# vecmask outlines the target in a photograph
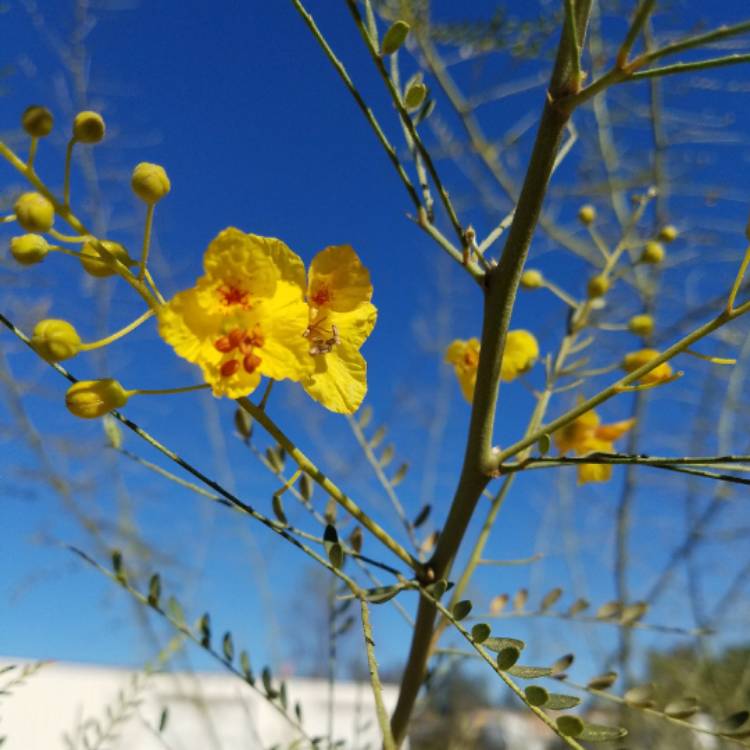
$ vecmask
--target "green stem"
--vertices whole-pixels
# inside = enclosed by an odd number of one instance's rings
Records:
[[[422,564],[410,554],[399,544],[378,524],[373,520],[317,467],[286,435],[262,409],[244,397],[237,399],[238,405],[252,416],[285,450],[301,469],[351,515],[356,519],[367,529],[386,547],[416,572],[422,571]]]

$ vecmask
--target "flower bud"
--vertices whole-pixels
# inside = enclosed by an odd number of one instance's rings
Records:
[[[592,276],[588,283],[587,291],[589,299],[593,299],[601,297],[609,290],[610,282],[604,274]]]
[[[407,110],[412,111],[418,109],[423,103],[427,95],[427,87],[422,81],[416,81],[407,88],[405,95],[404,102]]]
[[[103,416],[114,409],[120,408],[126,404],[130,395],[117,380],[110,378],[92,381],[80,381],[76,383],[67,391],[65,399],[66,405],[69,411],[76,416],[85,419],[93,419]]]
[[[654,321],[653,317],[647,314],[639,314],[632,317],[628,322],[628,329],[633,333],[640,336],[650,336],[654,329]]]
[[[37,323],[33,330],[31,342],[35,350],[45,359],[50,362],[56,362],[71,358],[80,351],[81,343],[80,337],[75,329],[69,322],[59,319],[46,319]]]
[[[665,254],[665,250],[663,246],[659,241],[651,240],[646,243],[639,262],[650,264],[659,264],[664,261]]]
[[[52,130],[54,121],[51,112],[44,107],[36,105],[32,105],[25,110],[22,116],[22,126],[28,135],[39,138],[47,136]]]
[[[410,30],[410,26],[406,21],[400,20],[396,20],[386,32],[381,43],[381,54],[385,56],[393,54],[402,46],[406,39]]]
[[[92,111],[83,111],[76,115],[73,125],[73,137],[75,141],[87,144],[93,144],[98,143],[103,140],[106,130],[105,123],[101,115]]]
[[[159,165],[145,162],[141,162],[135,168],[132,173],[131,184],[133,190],[139,198],[148,204],[154,204],[163,198],[169,193],[171,186],[170,181],[163,167]]]
[[[49,251],[49,245],[43,236],[36,234],[27,234],[17,237],[13,237],[10,242],[10,251],[16,261],[23,266],[30,266],[40,262],[45,258]]]
[[[673,242],[678,236],[678,231],[676,227],[672,225],[667,225],[662,227],[658,235],[658,239],[664,242],[669,243]]]
[[[54,205],[42,195],[36,192],[25,192],[18,198],[14,206],[14,213],[19,224],[29,232],[40,233],[47,232],[52,226],[54,222]]]
[[[520,281],[521,287],[528,290],[536,289],[543,286],[544,280],[542,273],[540,271],[533,269],[529,269],[522,274]]]
[[[81,249],[80,258],[81,263],[86,272],[95,277],[102,278],[115,275],[117,272],[113,266],[109,264],[107,260],[103,259],[98,250],[95,244],[87,242]],[[132,261],[125,247],[119,243],[112,241],[105,240],[100,242],[110,254],[117,260],[127,266],[131,265]]]
[[[579,220],[586,226],[593,224],[597,217],[596,209],[591,204],[586,204],[579,209],[578,216]]]
[[[635,371],[649,362],[660,354],[657,350],[648,348],[629,353],[625,356],[621,364],[622,369],[629,373]],[[639,378],[639,382],[645,385],[656,385],[672,379],[673,373],[672,367],[668,362],[664,362],[656,367],[648,373]]]

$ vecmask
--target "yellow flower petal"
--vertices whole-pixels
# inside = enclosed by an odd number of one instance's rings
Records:
[[[473,396],[476,383],[477,369],[479,360],[480,342],[476,337],[469,340],[454,340],[448,347],[445,354],[445,361],[454,366],[454,370],[465,399],[470,403],[473,401]]]
[[[533,367],[539,355],[539,349],[537,339],[528,331],[520,329],[508,332],[501,365],[501,377],[503,381],[509,382]]]
[[[325,308],[338,313],[350,312],[364,303],[369,303],[372,295],[372,286],[369,272],[362,264],[356,253],[349,245],[327,247],[316,255],[310,266],[308,288],[308,301],[312,308]]]
[[[578,484],[582,484],[594,482],[605,482],[612,478],[612,464],[580,464],[577,472]]]
[[[366,362],[356,347],[342,343],[326,354],[316,355],[314,359],[316,368],[314,373],[303,382],[304,389],[310,396],[330,410],[339,413],[350,414],[355,412],[361,404],[367,392],[366,375],[367,369]]]
[[[595,437],[602,440],[612,442],[628,432],[634,425],[636,421],[634,418],[606,425],[603,425],[595,430]]]

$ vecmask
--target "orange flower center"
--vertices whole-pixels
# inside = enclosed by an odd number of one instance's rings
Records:
[[[468,368],[476,368],[478,364],[479,358],[479,353],[468,348],[464,355],[464,365]]]
[[[223,284],[218,290],[220,300],[226,307],[239,306],[247,310],[251,306],[250,304],[248,292],[232,284]]]
[[[251,331],[235,329],[215,341],[214,346],[220,353],[227,354],[236,350],[241,359],[233,358],[226,361],[220,366],[220,373],[222,377],[229,377],[235,374],[241,367],[249,374],[255,372],[263,360],[253,351],[257,347],[262,347],[265,341],[259,327],[255,326]]]
[[[312,305],[319,308],[331,301],[333,296],[331,290],[325,285],[320,285],[313,293],[310,298]]]

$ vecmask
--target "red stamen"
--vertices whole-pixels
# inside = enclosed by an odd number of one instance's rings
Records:
[[[246,308],[251,306],[250,305],[247,292],[237,287],[230,285],[223,285],[218,290],[222,302],[228,306],[239,305]]]
[[[214,346],[218,351],[223,353],[227,353],[232,350],[235,346],[231,341],[230,337],[226,336],[222,336],[214,342]]]
[[[237,372],[241,364],[236,359],[232,359],[225,362],[221,365],[220,369],[220,373],[222,377],[229,377]]]
[[[330,302],[332,298],[332,294],[329,288],[324,285],[322,285],[312,294],[310,300],[315,307],[321,307]]]
[[[244,357],[243,362],[243,366],[245,370],[248,374],[252,374],[258,368],[262,361],[260,357],[252,353],[249,353]]]

